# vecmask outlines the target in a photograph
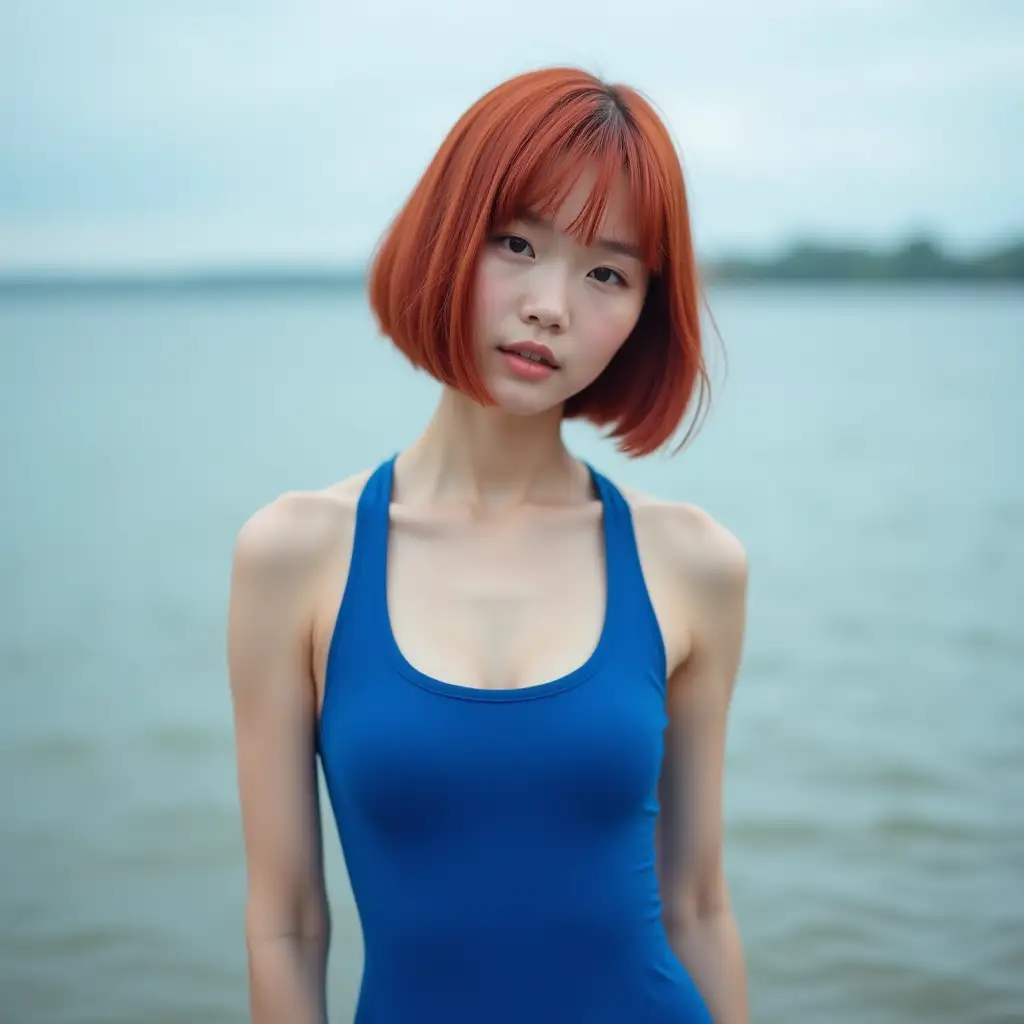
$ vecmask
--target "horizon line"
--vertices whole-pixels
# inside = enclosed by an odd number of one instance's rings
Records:
[[[353,286],[365,283],[373,256],[358,261],[311,259],[305,263],[292,260],[193,262],[143,266],[24,265],[0,266],[0,288],[8,290],[26,287],[216,287],[243,286],[294,287]],[[836,265],[834,260],[866,260],[883,269],[883,279],[901,276],[900,260],[924,258],[923,279],[956,272],[968,272],[1001,259],[1019,265],[1024,258],[1024,234],[985,246],[968,255],[952,254],[935,235],[922,232],[905,236],[901,241],[878,244],[828,240],[821,236],[805,235],[759,255],[738,250],[697,258],[698,269],[710,279],[733,280],[742,274],[766,275],[799,260],[798,278],[842,280],[860,276],[853,267]],[[830,269],[811,271],[807,261],[819,258],[834,263]]]

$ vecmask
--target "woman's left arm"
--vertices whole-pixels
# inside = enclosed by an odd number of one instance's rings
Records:
[[[666,928],[672,947],[689,972],[709,1008],[714,1024],[749,1024],[749,1007],[746,970],[740,936],[731,908],[723,865],[722,795],[727,718],[744,642],[748,569],[746,554],[738,539],[712,519],[701,514],[696,521],[688,515],[684,541],[673,554],[685,553],[680,560],[684,608],[689,609],[691,647],[688,655],[668,680],[666,745],[659,790],[661,809],[657,826],[659,878]]]

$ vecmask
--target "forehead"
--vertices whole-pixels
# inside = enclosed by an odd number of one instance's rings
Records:
[[[586,168],[573,179],[559,183],[554,188],[547,182],[525,191],[509,212],[519,219],[552,227],[563,233],[573,235],[589,246],[611,240],[625,247],[635,248],[641,245],[640,229],[625,174],[621,172],[602,182],[594,168]]]
[[[589,156],[574,160],[571,154],[512,168],[499,186],[491,212],[491,223],[504,224],[524,215],[543,221],[588,247],[611,241],[639,253],[641,261],[653,272],[659,272],[663,260],[664,206],[659,189],[652,186],[641,166],[629,171],[621,155],[610,151],[598,157]]]
[[[613,238],[625,243],[637,244],[639,240],[639,231],[636,217],[624,173],[619,173],[602,195],[595,191],[597,186],[597,174],[591,169],[587,169],[577,178],[563,201],[549,215],[556,228],[567,233],[573,232],[575,226],[584,224],[591,204],[603,202],[603,208],[594,233],[598,237]]]

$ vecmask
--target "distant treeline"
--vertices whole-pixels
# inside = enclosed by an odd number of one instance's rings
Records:
[[[868,248],[833,246],[810,242],[797,244],[778,256],[763,259],[729,258],[704,261],[704,277],[710,282],[887,282],[1024,282],[1024,241],[969,257],[957,257],[947,253],[932,239],[916,239],[889,251]]]
[[[959,257],[946,253],[933,239],[915,239],[889,251],[864,247],[839,246],[810,242],[796,244],[778,256],[757,259],[746,257],[702,259],[703,278],[710,284],[751,283],[933,282],[1002,283],[1024,284],[1024,240],[969,257]],[[0,292],[76,291],[217,290],[269,291],[303,289],[326,290],[362,288],[365,283],[365,269],[336,267],[282,268],[261,268],[120,272],[80,272],[55,270],[23,272],[0,270]]]

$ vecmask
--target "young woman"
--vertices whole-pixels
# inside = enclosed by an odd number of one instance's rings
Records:
[[[252,1014],[257,1024],[323,1022],[329,921],[323,876],[315,758],[321,760],[364,935],[365,962],[356,1019],[363,1024],[746,1024],[745,966],[723,874],[722,783],[727,714],[743,643],[747,565],[742,544],[700,508],[624,491],[566,449],[560,428],[568,416],[608,427],[622,451],[641,457],[665,445],[707,388],[698,320],[698,288],[681,167],[666,129],[640,94],[572,69],[552,69],[516,77],[484,96],[458,121],[387,234],[371,268],[370,299],[384,335],[443,386],[438,407],[423,431],[404,450],[319,493],[288,492],[254,514],[240,531],[234,557],[228,643],[248,877],[246,925]]]

